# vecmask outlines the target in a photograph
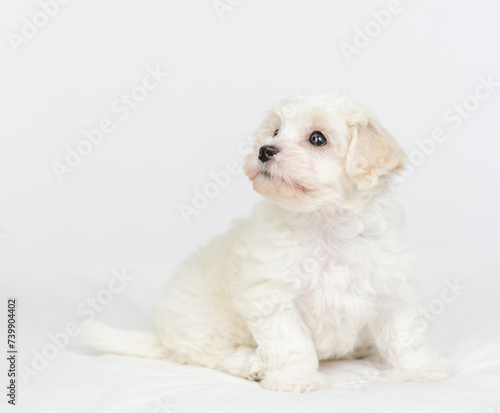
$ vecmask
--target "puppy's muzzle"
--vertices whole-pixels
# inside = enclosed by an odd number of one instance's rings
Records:
[[[276,146],[270,145],[263,145],[259,150],[259,155],[258,157],[260,161],[264,163],[268,161],[275,155],[279,152],[278,148]]]

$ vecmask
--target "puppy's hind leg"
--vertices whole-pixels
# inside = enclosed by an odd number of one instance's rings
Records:
[[[256,349],[245,345],[241,345],[236,350],[236,351],[225,360],[223,366],[224,370],[234,375],[251,380],[260,381],[264,376],[264,369],[261,361],[256,354]]]
[[[170,360],[182,364],[196,365],[224,371],[251,380],[260,380],[260,370],[255,353],[256,344],[250,331],[239,314],[226,307],[220,305],[221,300],[216,303],[192,291],[188,294],[184,291],[170,289],[156,301],[153,312],[157,334],[163,346],[167,348],[170,353]]]

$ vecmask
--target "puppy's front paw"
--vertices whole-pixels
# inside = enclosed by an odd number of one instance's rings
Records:
[[[262,387],[270,390],[297,393],[310,392],[330,387],[330,383],[324,375],[318,372],[301,373],[299,372],[287,370],[282,370],[274,372],[268,373],[261,382]]]

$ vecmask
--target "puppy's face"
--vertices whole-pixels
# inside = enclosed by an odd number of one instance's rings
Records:
[[[304,95],[295,95],[284,100],[270,112],[256,131],[253,150],[247,159],[245,165],[245,172],[252,182],[255,190],[273,202],[287,209],[301,211],[310,211],[327,207],[349,208],[367,194],[378,189],[381,183],[394,172],[403,168],[404,154],[392,137],[379,123],[377,119],[358,104],[344,97],[337,98],[327,95],[312,96]]]

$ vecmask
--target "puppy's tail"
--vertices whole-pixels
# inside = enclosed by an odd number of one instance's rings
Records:
[[[109,327],[102,323],[93,321],[82,324],[79,328],[81,337],[94,349],[102,352],[156,359],[167,359],[167,351],[154,332],[145,332],[127,331]]]

